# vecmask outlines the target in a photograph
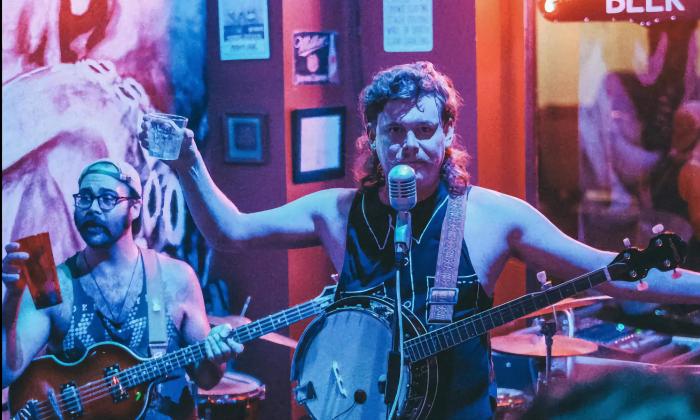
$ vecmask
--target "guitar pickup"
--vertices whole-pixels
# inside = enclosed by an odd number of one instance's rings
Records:
[[[76,418],[82,415],[84,410],[83,406],[77,386],[74,382],[72,382],[61,385],[61,398],[65,405],[66,409],[72,418]]]
[[[119,377],[120,368],[118,364],[115,364],[104,369],[104,374],[105,378],[108,382],[109,387],[114,403],[117,403],[126,400],[129,396],[125,384],[124,385]]]

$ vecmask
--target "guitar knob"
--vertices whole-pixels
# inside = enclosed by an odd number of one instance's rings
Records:
[[[623,239],[623,244],[625,248],[629,248],[631,247],[631,243],[630,239],[626,237],[626,238]]]
[[[638,291],[644,291],[648,289],[648,283],[647,283],[642,280],[640,280],[637,285],[636,288]]]
[[[664,231],[664,227],[663,224],[658,224],[652,227],[652,231],[654,234],[658,234],[663,232]]]

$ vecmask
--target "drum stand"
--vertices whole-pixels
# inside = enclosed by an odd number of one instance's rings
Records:
[[[545,338],[546,351],[545,362],[545,372],[544,379],[538,385],[538,394],[546,393],[550,384],[551,378],[552,355],[553,337],[557,329],[555,320],[550,320],[543,323],[540,328],[542,334]]]

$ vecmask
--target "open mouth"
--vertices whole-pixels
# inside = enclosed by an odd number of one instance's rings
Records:
[[[92,234],[103,233],[104,233],[108,232],[107,228],[104,226],[98,223],[94,222],[84,222],[81,228],[81,231]]]

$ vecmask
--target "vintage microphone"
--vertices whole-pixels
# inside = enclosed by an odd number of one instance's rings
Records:
[[[403,332],[401,316],[401,274],[408,265],[408,259],[412,241],[411,210],[417,204],[416,178],[415,171],[410,166],[402,164],[392,168],[388,175],[388,181],[389,203],[397,212],[394,235],[396,278],[395,288],[396,292],[392,336],[392,348],[388,355],[388,363],[386,379],[385,401],[388,407],[387,419],[392,419],[397,408],[399,397],[397,390],[399,385],[402,381],[404,356],[403,351]]]
[[[399,258],[407,258],[411,245],[411,217],[410,210],[417,204],[416,183],[416,177],[415,172],[410,166],[401,164],[396,166],[389,172],[388,179],[389,200],[390,206],[397,211],[397,219],[395,224],[394,241],[397,268],[401,264],[405,265],[405,261],[400,261]]]

